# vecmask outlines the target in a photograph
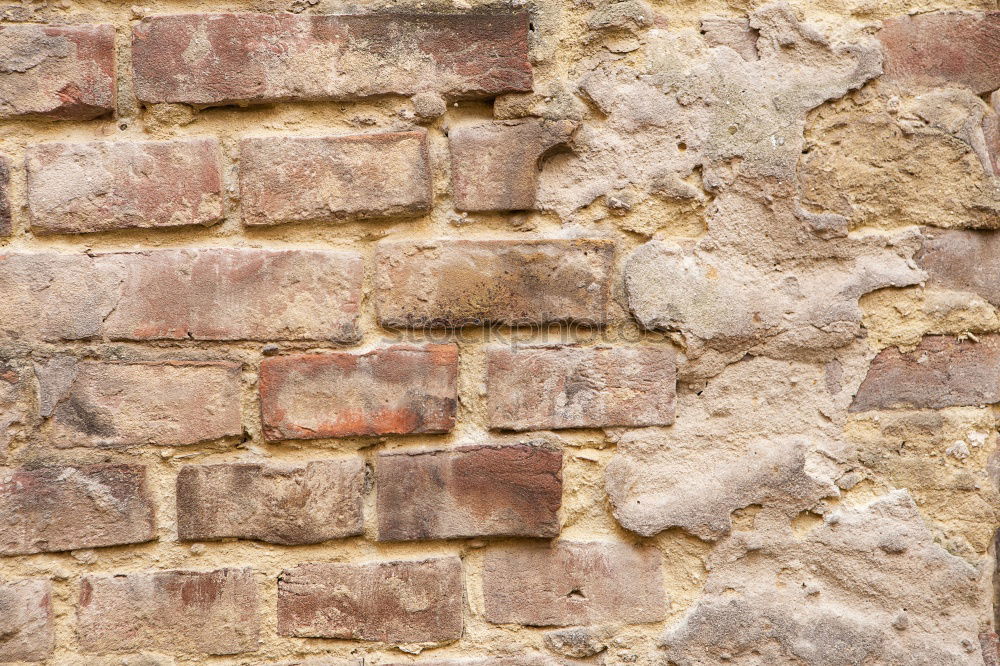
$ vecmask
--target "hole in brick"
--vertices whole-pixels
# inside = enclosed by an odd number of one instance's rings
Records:
[[[677,145],[678,151],[683,152],[687,150],[687,144],[684,142],[679,142]]]
[[[567,594],[567,598],[580,601],[586,600],[586,596],[583,594],[582,589],[577,588],[572,590]]]

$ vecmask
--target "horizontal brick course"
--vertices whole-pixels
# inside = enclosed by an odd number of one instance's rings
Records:
[[[80,585],[77,615],[77,639],[83,651],[101,653],[150,650],[217,655],[237,654],[256,650],[260,628],[259,597],[251,569],[221,569],[207,572],[185,571],[168,571],[84,577]]]
[[[980,230],[925,230],[921,249],[915,256],[916,264],[928,273],[927,286],[938,287],[971,292],[977,294],[993,305],[1000,307],[1000,232]]]
[[[181,139],[170,141],[100,141],[81,143],[42,143],[29,147],[26,157],[29,207],[33,230],[46,233],[80,233],[132,228],[169,227],[213,224],[222,218],[220,149],[216,139]]]
[[[115,275],[121,283],[114,309],[104,321],[103,333],[113,339],[137,340],[154,339],[249,340],[327,340],[349,342],[358,339],[357,322],[364,271],[362,258],[355,253],[307,250],[207,249],[99,255],[93,269]]]
[[[910,16],[901,16],[884,21],[878,37],[883,46],[885,78],[902,83],[933,86],[953,84],[968,86],[977,94],[989,93],[1000,87],[1000,12],[953,12],[943,11]]]
[[[78,361],[64,356],[36,365],[41,416],[50,420],[50,440],[58,447],[112,447],[145,445],[188,445],[242,434],[240,398],[240,365],[227,362],[162,361],[137,363]]]
[[[447,432],[454,426],[457,403],[457,349],[455,345],[406,346],[398,345],[359,354],[351,353],[303,354],[264,359],[260,369],[260,401],[265,436],[268,440]]]
[[[397,215],[415,215],[429,210],[432,198],[430,168],[426,133],[422,131],[319,137],[265,137],[243,139],[240,144],[240,185],[243,222],[252,225],[264,225],[295,221],[323,221],[347,218],[370,218]]]
[[[53,26],[39,25],[0,25],[0,99],[0,118],[31,117],[58,119],[86,120],[107,114],[114,109],[116,92],[114,30],[112,25],[94,25]]]
[[[850,408],[854,412],[876,409],[924,408],[937,409],[953,406],[976,406],[1000,402],[1000,336],[986,335],[979,338],[978,342],[945,336],[926,336],[912,352],[901,352],[896,348],[885,349],[874,358]]]
[[[558,512],[561,503],[562,483],[562,451],[541,446],[516,444],[466,446],[451,450],[408,452],[386,452],[379,455],[376,475],[377,485],[378,539],[385,540],[441,539],[482,536],[555,537],[560,531]]]
[[[487,398],[489,423],[492,428],[522,430],[591,427],[668,425],[674,422],[676,371],[674,353],[670,348],[658,347],[579,348],[569,347],[545,348],[508,348],[494,347],[487,350]]]
[[[539,163],[544,155],[555,147],[566,143],[575,128],[574,124],[568,121],[547,122],[533,119],[455,127],[449,133],[453,198],[457,209],[468,211],[526,210],[535,208],[539,171]]]
[[[379,245],[377,253],[375,302],[380,323],[384,326],[401,328],[454,327],[492,323],[512,325],[535,325],[552,322],[578,322],[594,326],[604,325],[608,316],[614,247],[612,242],[601,240],[478,241],[444,240],[433,242],[386,242]]]
[[[209,540],[233,537],[290,545],[314,543],[361,534],[363,529],[362,504],[365,481],[365,466],[361,458],[338,461],[317,461],[298,466],[284,466],[242,463],[186,466],[179,472],[176,483],[178,537],[182,540]]]
[[[148,489],[146,467],[141,465],[98,464],[79,467],[45,467],[34,469],[20,468],[8,471],[0,470],[0,521],[5,527],[0,533],[0,554],[9,555],[60,551],[146,542],[154,538],[155,521],[153,503]]]
[[[337,638],[399,643],[454,641],[462,636],[464,604],[461,561],[455,556],[439,559],[357,564],[305,563],[282,572],[278,585],[278,634],[285,636]]]
[[[133,63],[137,97],[145,103],[180,102],[202,105],[287,100],[348,100],[386,94],[410,95],[431,90],[451,97],[474,98],[531,90],[532,75],[528,57],[528,20],[526,14],[485,15],[399,14],[304,16],[243,13],[239,14],[184,14],[144,18],[133,30]]]
[[[37,662],[45,660],[52,654],[54,643],[53,613],[51,595],[51,585],[48,580],[36,579],[25,579],[14,581],[0,582],[0,663],[25,662]]]
[[[653,548],[606,542],[560,542],[549,545],[512,545],[490,548],[484,560],[483,587],[486,620],[493,623],[539,626],[566,626],[605,622],[630,623],[656,622],[665,619],[665,605],[659,551]]]

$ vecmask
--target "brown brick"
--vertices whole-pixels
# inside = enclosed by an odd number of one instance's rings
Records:
[[[104,332],[110,339],[163,339],[246,340],[305,339],[351,342],[359,337],[356,326],[364,272],[363,260],[358,254],[313,250],[206,249],[99,255],[97,269],[119,275],[121,289],[115,310],[105,319]]]
[[[390,14],[306,16],[242,13],[238,14],[193,14],[156,16],[143,19],[133,30],[133,64],[138,98],[145,103],[180,102],[204,105],[285,100],[350,100],[385,94],[410,95],[428,90],[459,98],[492,97],[501,93],[530,91],[533,77],[528,59],[528,19],[525,13],[497,15]]]
[[[41,416],[50,420],[50,440],[57,446],[111,447],[145,445],[187,445],[241,435],[240,364],[225,362],[165,361],[129,363],[119,362],[79,361],[63,356],[35,365],[39,388],[39,405]]]
[[[10,164],[8,159],[0,154],[0,236],[6,236],[10,234],[12,230],[12,219],[9,188],[10,188]]]
[[[967,86],[977,94],[988,93],[1000,88],[1000,12],[935,12],[909,16],[902,16],[885,21],[878,37],[882,43],[885,59],[883,66],[886,78],[910,85],[934,86],[956,84]]]
[[[114,576],[87,576],[81,581],[77,618],[77,638],[83,651],[101,653],[146,650],[167,650],[179,652],[224,655],[253,651],[257,648],[260,623],[258,594],[251,569],[221,569],[207,572],[185,571],[164,571],[152,573],[119,574]]]
[[[0,534],[0,554],[9,555],[70,550],[146,542],[155,538],[154,511],[147,484],[146,467],[141,465],[98,464],[79,467],[45,467],[34,469],[19,468],[0,473],[0,521],[6,526]]]
[[[995,306],[1000,306],[1000,233],[992,231],[948,230],[929,230],[924,232],[924,239],[921,250],[915,256],[918,266],[928,272],[927,285],[971,292],[979,295]]]
[[[463,633],[463,601],[462,562],[456,556],[437,559],[360,564],[309,563],[302,564],[282,572],[278,585],[278,634],[285,636],[338,638],[395,643],[436,642],[459,639]]]
[[[938,409],[951,406],[976,406],[1000,402],[1000,336],[980,336],[978,343],[946,336],[926,336],[912,352],[901,352],[896,348],[885,349],[874,358],[850,408],[854,412],[877,409],[920,408]]]
[[[457,347],[453,345],[406,346],[398,345],[360,354],[342,353],[292,355],[265,359],[260,368],[260,399],[265,438],[269,440],[448,432],[454,426],[457,400]]]
[[[548,545],[511,545],[494,548],[487,552],[484,563],[483,588],[485,599],[485,617],[490,623],[536,626],[564,626],[603,622],[635,624],[659,621],[665,619],[665,597],[662,587],[659,550],[607,542],[560,542]]]
[[[93,271],[93,260],[85,254],[74,255],[50,253],[0,254],[0,291],[4,296],[4,307],[0,307],[0,331],[10,341],[25,341],[37,338],[48,340],[71,340],[88,338],[99,334],[103,319],[112,311],[119,282],[116,276]]]
[[[189,225],[211,225],[222,218],[221,179],[218,142],[214,139],[185,139],[169,141],[100,141],[80,143],[51,142],[33,145],[27,151],[28,200],[33,230],[48,233],[79,233],[131,228],[170,227]]]
[[[375,300],[380,323],[388,327],[453,327],[491,323],[514,325],[534,325],[552,322],[574,322],[594,326],[605,324],[609,302],[614,248],[612,242],[603,240],[475,241],[383,242],[378,248]]]
[[[576,126],[570,121],[550,122],[534,119],[515,121],[497,122],[453,128],[448,135],[451,155],[452,189],[455,208],[467,211],[492,211],[533,209],[535,205],[540,162],[545,155],[568,141]]]
[[[243,222],[250,225],[264,225],[295,221],[325,221],[351,217],[368,218],[398,215],[413,215],[428,211],[431,205],[431,179],[426,132],[422,131],[318,137],[265,137],[244,139],[240,145],[240,181]]]
[[[558,513],[561,502],[562,482],[562,454],[559,450],[527,444],[466,446],[451,450],[382,453],[378,458],[377,483],[378,539],[385,540],[441,539],[486,536],[556,537],[560,529]]]
[[[659,347],[578,348],[574,347],[539,348],[494,348],[487,349],[487,395],[489,423],[492,428],[524,430],[590,427],[670,425],[674,421],[676,385],[675,355],[671,348]]]
[[[38,662],[46,660],[52,653],[54,645],[53,614],[51,596],[51,585],[48,580],[34,579],[25,579],[16,581],[0,582],[0,663],[25,662]]]
[[[64,26],[24,25],[0,25],[0,119],[20,116],[84,120],[104,115],[114,110],[116,86],[115,73],[114,28],[110,24]]]
[[[178,537],[182,540],[208,540],[235,537],[288,545],[316,543],[361,534],[363,530],[362,504],[365,481],[365,466],[361,457],[337,461],[317,461],[298,466],[285,466],[254,464],[228,464],[185,466],[178,475],[176,484]]]

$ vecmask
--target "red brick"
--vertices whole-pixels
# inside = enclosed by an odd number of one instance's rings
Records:
[[[10,234],[12,230],[12,219],[9,189],[10,185],[10,167],[9,160],[0,154],[0,236],[5,236]]]
[[[38,579],[26,579],[0,583],[0,663],[25,662],[41,662],[51,656],[54,644],[53,614],[51,596],[51,585],[49,581]]]
[[[537,348],[494,348],[487,349],[487,399],[490,428],[526,430],[591,427],[668,425],[674,422],[676,386],[675,356],[672,349],[663,347],[580,348],[574,347]]]
[[[607,542],[559,542],[549,545],[507,545],[488,550],[484,561],[483,586],[486,619],[491,623],[536,626],[565,626],[604,622],[633,624],[662,621],[665,617],[665,596],[663,592],[659,550]]]
[[[114,26],[102,24],[65,26],[21,25],[0,25],[0,119],[23,116],[62,119],[86,120],[107,114],[114,110],[116,86],[115,71]]]
[[[361,534],[363,530],[362,504],[365,481],[365,466],[361,457],[338,461],[317,461],[298,466],[283,466],[246,463],[186,466],[178,474],[176,485],[178,537],[182,540],[208,540],[235,537],[288,545],[316,543]]]
[[[953,84],[967,86],[977,94],[988,93],[1000,88],[1000,12],[950,12],[946,11],[899,17],[885,21],[878,37],[882,43],[885,59],[883,66],[886,78],[910,85],[935,86]]]
[[[461,562],[456,556],[437,559],[358,564],[310,563],[302,564],[282,572],[278,585],[278,633],[283,636],[336,638],[396,643],[436,642],[460,639],[462,634],[464,601]]]
[[[221,569],[207,572],[185,571],[169,571],[84,577],[81,583],[77,615],[77,638],[83,651],[99,653],[159,650],[216,655],[235,654],[257,650],[260,624],[259,600],[252,569]]]
[[[240,181],[243,222],[249,225],[264,225],[295,221],[324,221],[348,218],[368,218],[398,215],[414,215],[429,211],[432,199],[431,179],[426,132],[422,131],[318,137],[265,137],[244,139],[240,145]]]
[[[145,445],[187,445],[241,435],[240,364],[224,362],[166,361],[127,363],[121,362],[79,361],[65,357],[58,358],[36,365],[41,416],[50,420],[49,439],[56,446],[116,447]]]
[[[980,337],[978,342],[945,336],[926,336],[912,352],[901,352],[896,348],[885,349],[874,358],[850,408],[853,412],[877,409],[922,408],[938,409],[951,406],[976,406],[1000,402],[1000,336],[989,335]]]
[[[380,324],[389,327],[456,327],[494,323],[510,325],[535,325],[553,322],[573,322],[593,326],[603,325],[608,315],[614,246],[612,242],[603,240],[475,241],[382,242],[377,250],[375,300]]]
[[[221,177],[218,142],[214,139],[184,139],[169,141],[100,141],[80,143],[51,142],[33,145],[27,151],[28,200],[33,230],[48,233],[79,233],[131,228],[169,227],[189,225],[211,225],[222,218]]]
[[[544,156],[555,148],[566,144],[575,128],[570,121],[551,122],[533,119],[515,121],[495,122],[454,128],[449,132],[452,178],[452,190],[455,207],[460,210],[481,211],[525,210],[535,208],[540,162]]]
[[[146,542],[155,538],[154,511],[147,483],[146,467],[141,465],[98,464],[79,467],[45,467],[34,469],[20,468],[0,473],[0,521],[6,526],[0,534],[0,554],[9,555],[51,552]]]
[[[528,19],[525,13],[497,15],[392,14],[311,16],[242,14],[195,14],[156,16],[143,19],[133,30],[133,60],[137,97],[145,103],[180,102],[202,105],[287,100],[350,100],[385,94],[411,95],[429,90],[457,98],[492,97],[501,93],[530,91],[533,77],[528,59]]]
[[[533,444],[465,446],[452,450],[383,453],[378,457],[377,482],[378,539],[385,540],[443,539],[484,536],[556,537],[560,529],[558,513],[561,503],[562,481],[562,452]]]
[[[915,257],[918,266],[928,273],[927,285],[975,293],[994,305],[1000,307],[1000,233],[992,231],[950,230],[925,230],[922,247]]]
[[[117,276],[98,273],[93,270],[93,260],[85,254],[27,253],[0,254],[0,291],[4,296],[4,307],[0,308],[0,331],[8,340],[24,342],[37,338],[45,340],[70,340],[85,339],[99,334],[103,318],[112,311],[118,283]]]
[[[457,401],[457,347],[453,345],[406,346],[398,345],[360,354],[342,353],[292,355],[265,359],[260,368],[260,399],[265,438],[271,440],[446,432],[454,426]]]
[[[295,340],[304,339],[352,342],[359,336],[356,326],[364,274],[363,260],[358,254],[313,250],[206,249],[99,255],[97,270],[118,274],[121,287],[116,306],[104,322],[104,334],[113,339]]]

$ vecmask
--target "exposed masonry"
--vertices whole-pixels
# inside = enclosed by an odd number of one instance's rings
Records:
[[[0,7],[0,663],[117,666],[204,664],[293,666],[998,665],[996,544],[1000,515],[1000,458],[996,455],[1000,388],[1000,12],[993,0],[940,0],[646,3],[642,0],[368,4],[361,9],[332,0],[252,0],[234,5],[162,3],[150,8],[73,0]]]

